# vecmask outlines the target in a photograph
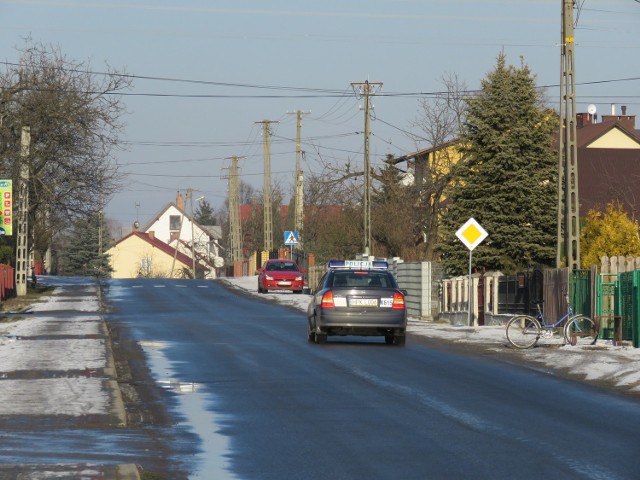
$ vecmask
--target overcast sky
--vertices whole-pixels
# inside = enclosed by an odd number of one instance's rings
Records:
[[[376,119],[371,125],[371,155],[376,165],[388,154],[401,155],[423,146],[406,136],[418,115],[420,94],[442,91],[442,75],[456,74],[473,90],[493,67],[500,51],[504,49],[508,62],[519,66],[521,55],[536,75],[552,106],[559,104],[561,0],[382,0],[358,1],[256,0],[72,1],[0,0],[0,62],[15,63],[24,38],[57,46],[72,60],[89,62],[94,71],[105,71],[107,65],[135,76],[133,88],[123,99],[127,107],[126,151],[115,153],[115,160],[127,175],[120,192],[107,205],[106,214],[127,229],[137,219],[143,224],[175,197],[178,190],[194,189],[194,199],[204,197],[215,207],[223,204],[227,196],[229,156],[240,156],[241,179],[261,190],[264,164],[260,121],[272,120],[271,169],[273,180],[290,192],[295,164],[295,110],[304,111],[302,132],[305,172],[320,171],[320,158],[362,166],[364,117],[351,82],[383,82],[374,102]],[[611,112],[611,104],[626,105],[628,114],[636,114],[640,108],[640,2],[633,0],[582,0],[576,35],[576,67],[578,111],[586,111],[588,104],[596,104],[599,115]]]

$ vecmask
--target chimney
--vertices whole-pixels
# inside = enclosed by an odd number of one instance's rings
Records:
[[[582,112],[583,113],[578,113],[576,114],[577,128],[581,128],[587,125],[594,123],[594,117],[595,116],[590,113]]]
[[[148,235],[151,240],[155,239],[155,231],[150,231],[149,230]]]
[[[179,210],[184,211],[184,200],[182,195],[180,191],[177,192],[176,201],[176,206]]]
[[[626,114],[627,106],[625,105],[626,106],[621,106],[621,110],[622,116],[626,116]]]

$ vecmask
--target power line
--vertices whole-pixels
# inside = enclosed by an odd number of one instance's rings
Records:
[[[346,98],[345,90],[322,88],[251,84],[198,80],[167,77],[157,77],[140,75],[122,74],[110,72],[90,71],[58,67],[59,70],[109,76],[119,76],[124,78],[153,80],[158,81],[241,88],[275,90],[279,90],[295,92],[307,92],[303,94],[296,95],[286,94],[259,94],[254,95],[242,94],[188,94],[137,92],[113,92],[91,91],[83,92],[89,94],[94,94],[166,98],[185,98],[204,99],[208,98],[217,99],[225,98],[232,99],[270,99],[293,98],[335,98],[342,99]],[[423,97],[448,95],[446,91],[415,91],[411,92],[379,92],[378,97]],[[578,86],[633,81],[639,81],[640,77],[630,77],[626,78],[620,78],[597,80],[577,83]],[[47,89],[31,88],[32,91],[58,92],[63,91],[58,89]],[[460,93],[464,95],[471,95],[478,94],[481,90],[467,90]],[[0,63],[2,65],[19,67],[19,64],[5,61]],[[547,84],[537,88],[552,88],[559,87],[559,84]],[[639,3],[640,0],[633,0]]]
[[[175,178],[220,178],[220,175],[187,175],[165,174],[139,173],[127,172],[127,175],[148,177]],[[244,173],[240,176],[261,176],[265,174],[262,171],[257,173]],[[283,171],[272,172],[272,174],[290,174],[294,172],[294,170],[287,170]]]

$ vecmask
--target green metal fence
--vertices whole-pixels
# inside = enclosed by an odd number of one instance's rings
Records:
[[[632,341],[634,347],[638,348],[640,343],[640,270],[615,274],[599,274],[596,289],[596,307],[595,316],[600,319],[600,338],[614,338],[614,318],[619,317],[621,324],[621,334],[622,340]]]
[[[617,275],[603,274],[597,275],[596,296],[596,307],[595,316],[600,322],[600,327],[599,338],[603,338],[610,339],[614,337],[614,319],[617,314],[616,307]]]

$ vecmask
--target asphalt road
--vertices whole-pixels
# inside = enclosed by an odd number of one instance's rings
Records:
[[[111,280],[105,297],[114,312],[108,320],[143,346],[155,385],[166,393],[163,400],[176,421],[173,434],[166,437],[171,462],[190,471],[189,478],[288,479],[540,479],[636,479],[640,471],[640,401],[494,358],[439,348],[417,337],[409,336],[405,348],[385,345],[383,339],[331,338],[326,346],[307,343],[305,318],[302,313],[227,289],[217,282],[161,280]]]
[[[140,465],[145,479],[283,479],[578,478],[617,479],[638,478],[638,399],[557,377],[550,372],[515,365],[518,356],[462,348],[419,336],[410,336],[406,347],[386,346],[382,339],[332,338],[327,345],[307,344],[305,318],[301,312],[269,303],[265,299],[225,289],[219,282],[160,280],[108,280],[103,294],[110,311],[102,315],[108,324],[119,387],[126,411],[125,428],[106,416],[11,415],[0,418],[0,478],[86,478],[88,470],[107,478],[122,478],[113,472],[115,465]],[[19,371],[20,379],[108,375],[106,370],[67,372],[45,369]],[[38,335],[18,340],[34,344],[52,339],[82,338],[84,334],[65,329],[62,336]],[[55,313],[58,326],[72,325],[78,312]],[[78,399],[80,404],[91,404],[91,399]]]

